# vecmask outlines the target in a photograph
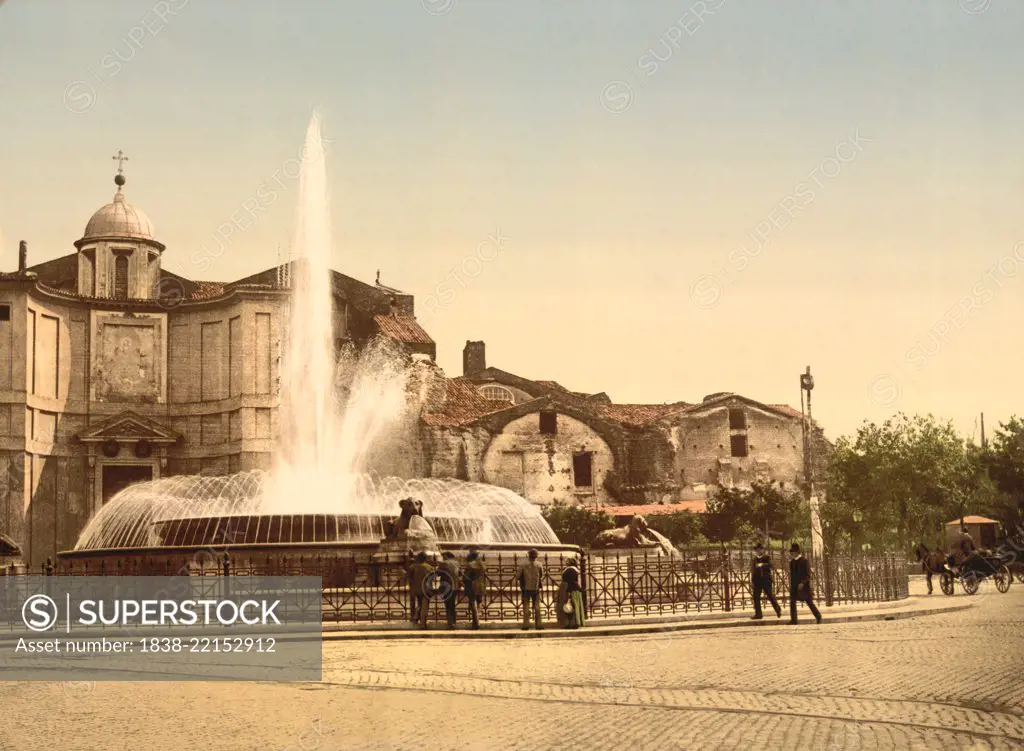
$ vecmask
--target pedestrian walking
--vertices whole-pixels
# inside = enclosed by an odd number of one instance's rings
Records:
[[[755,546],[751,569],[754,611],[753,620],[759,620],[763,619],[761,601],[762,594],[766,596],[776,613],[777,618],[781,617],[781,610],[773,593],[773,569],[771,557],[766,551],[763,544],[759,543]]]
[[[453,553],[445,550],[442,554],[442,560],[438,565],[436,575],[437,590],[444,602],[448,628],[453,629],[456,624],[456,608],[458,593],[458,584],[460,576],[460,572],[458,564]]]
[[[558,625],[563,628],[574,629],[582,627],[585,623],[581,583],[581,574],[578,561],[575,557],[570,557],[565,568],[562,573],[558,595],[556,600]]]
[[[520,583],[523,611],[523,630],[529,630],[531,609],[536,630],[542,629],[539,599],[543,575],[543,567],[537,562],[538,554],[537,549],[530,549],[527,554],[527,560],[520,566],[518,578]]]
[[[821,623],[822,617],[812,599],[809,561],[802,555],[800,547],[797,543],[792,543],[790,550],[790,600],[791,624],[797,624],[797,600],[802,601],[806,604],[814,616],[817,623]]]
[[[463,574],[463,587],[468,600],[471,619],[471,628],[475,630],[479,629],[479,611],[486,588],[487,573],[486,568],[476,549],[471,549],[467,555],[467,562]]]
[[[429,597],[428,587],[430,579],[434,573],[434,568],[427,560],[427,553],[421,551],[415,556],[415,561],[409,570],[409,587],[411,598],[411,622],[418,624],[420,628],[426,628]]]

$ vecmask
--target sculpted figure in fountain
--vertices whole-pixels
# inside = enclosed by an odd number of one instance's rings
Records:
[[[591,548],[596,550],[607,549],[653,549],[657,553],[672,556],[679,556],[678,552],[669,540],[655,530],[651,530],[643,516],[634,516],[628,525],[600,532],[591,543]]]
[[[407,498],[400,501],[401,514],[386,525],[385,535],[375,556],[385,555],[390,556],[425,552],[430,559],[440,558],[436,535],[433,529],[423,516],[423,502],[412,498]]]

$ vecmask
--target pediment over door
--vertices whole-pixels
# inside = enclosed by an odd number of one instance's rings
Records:
[[[79,441],[86,442],[102,443],[110,440],[128,442],[147,441],[154,444],[173,444],[182,439],[180,434],[161,424],[130,411],[126,411],[88,427],[76,436]]]

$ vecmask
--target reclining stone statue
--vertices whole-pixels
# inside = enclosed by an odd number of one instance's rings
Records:
[[[590,548],[595,549],[620,549],[659,548],[667,555],[678,555],[679,553],[667,538],[649,527],[643,516],[634,516],[628,524],[622,527],[602,531],[592,540]]]

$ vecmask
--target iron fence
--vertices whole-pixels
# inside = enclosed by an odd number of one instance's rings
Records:
[[[176,559],[170,557],[125,559],[112,565],[75,561],[50,562],[34,570],[22,568],[15,573],[72,576],[186,576],[197,577],[304,576],[322,578],[322,616],[325,623],[401,623],[410,621],[411,601],[407,574],[409,558],[395,558],[372,562],[354,555],[220,557],[208,556]],[[579,556],[583,576],[587,617],[630,618],[656,615],[745,611],[752,609],[751,551],[716,548],[685,549],[678,558],[631,551],[592,551]],[[908,597],[908,582],[903,556],[892,553],[869,553],[810,558],[814,599],[825,605],[896,600]],[[479,613],[482,621],[505,623],[522,621],[523,613],[518,574],[526,556],[486,550],[481,554],[487,570],[486,592]],[[540,599],[541,616],[547,621],[555,620],[557,594],[570,552],[540,555],[538,559],[544,570]],[[789,569],[787,556],[782,551],[772,551],[773,585],[780,606],[789,606]],[[444,623],[446,614],[439,592],[431,600],[427,622]],[[457,604],[460,621],[468,618],[468,603],[459,582]],[[232,585],[244,587],[244,580]]]

